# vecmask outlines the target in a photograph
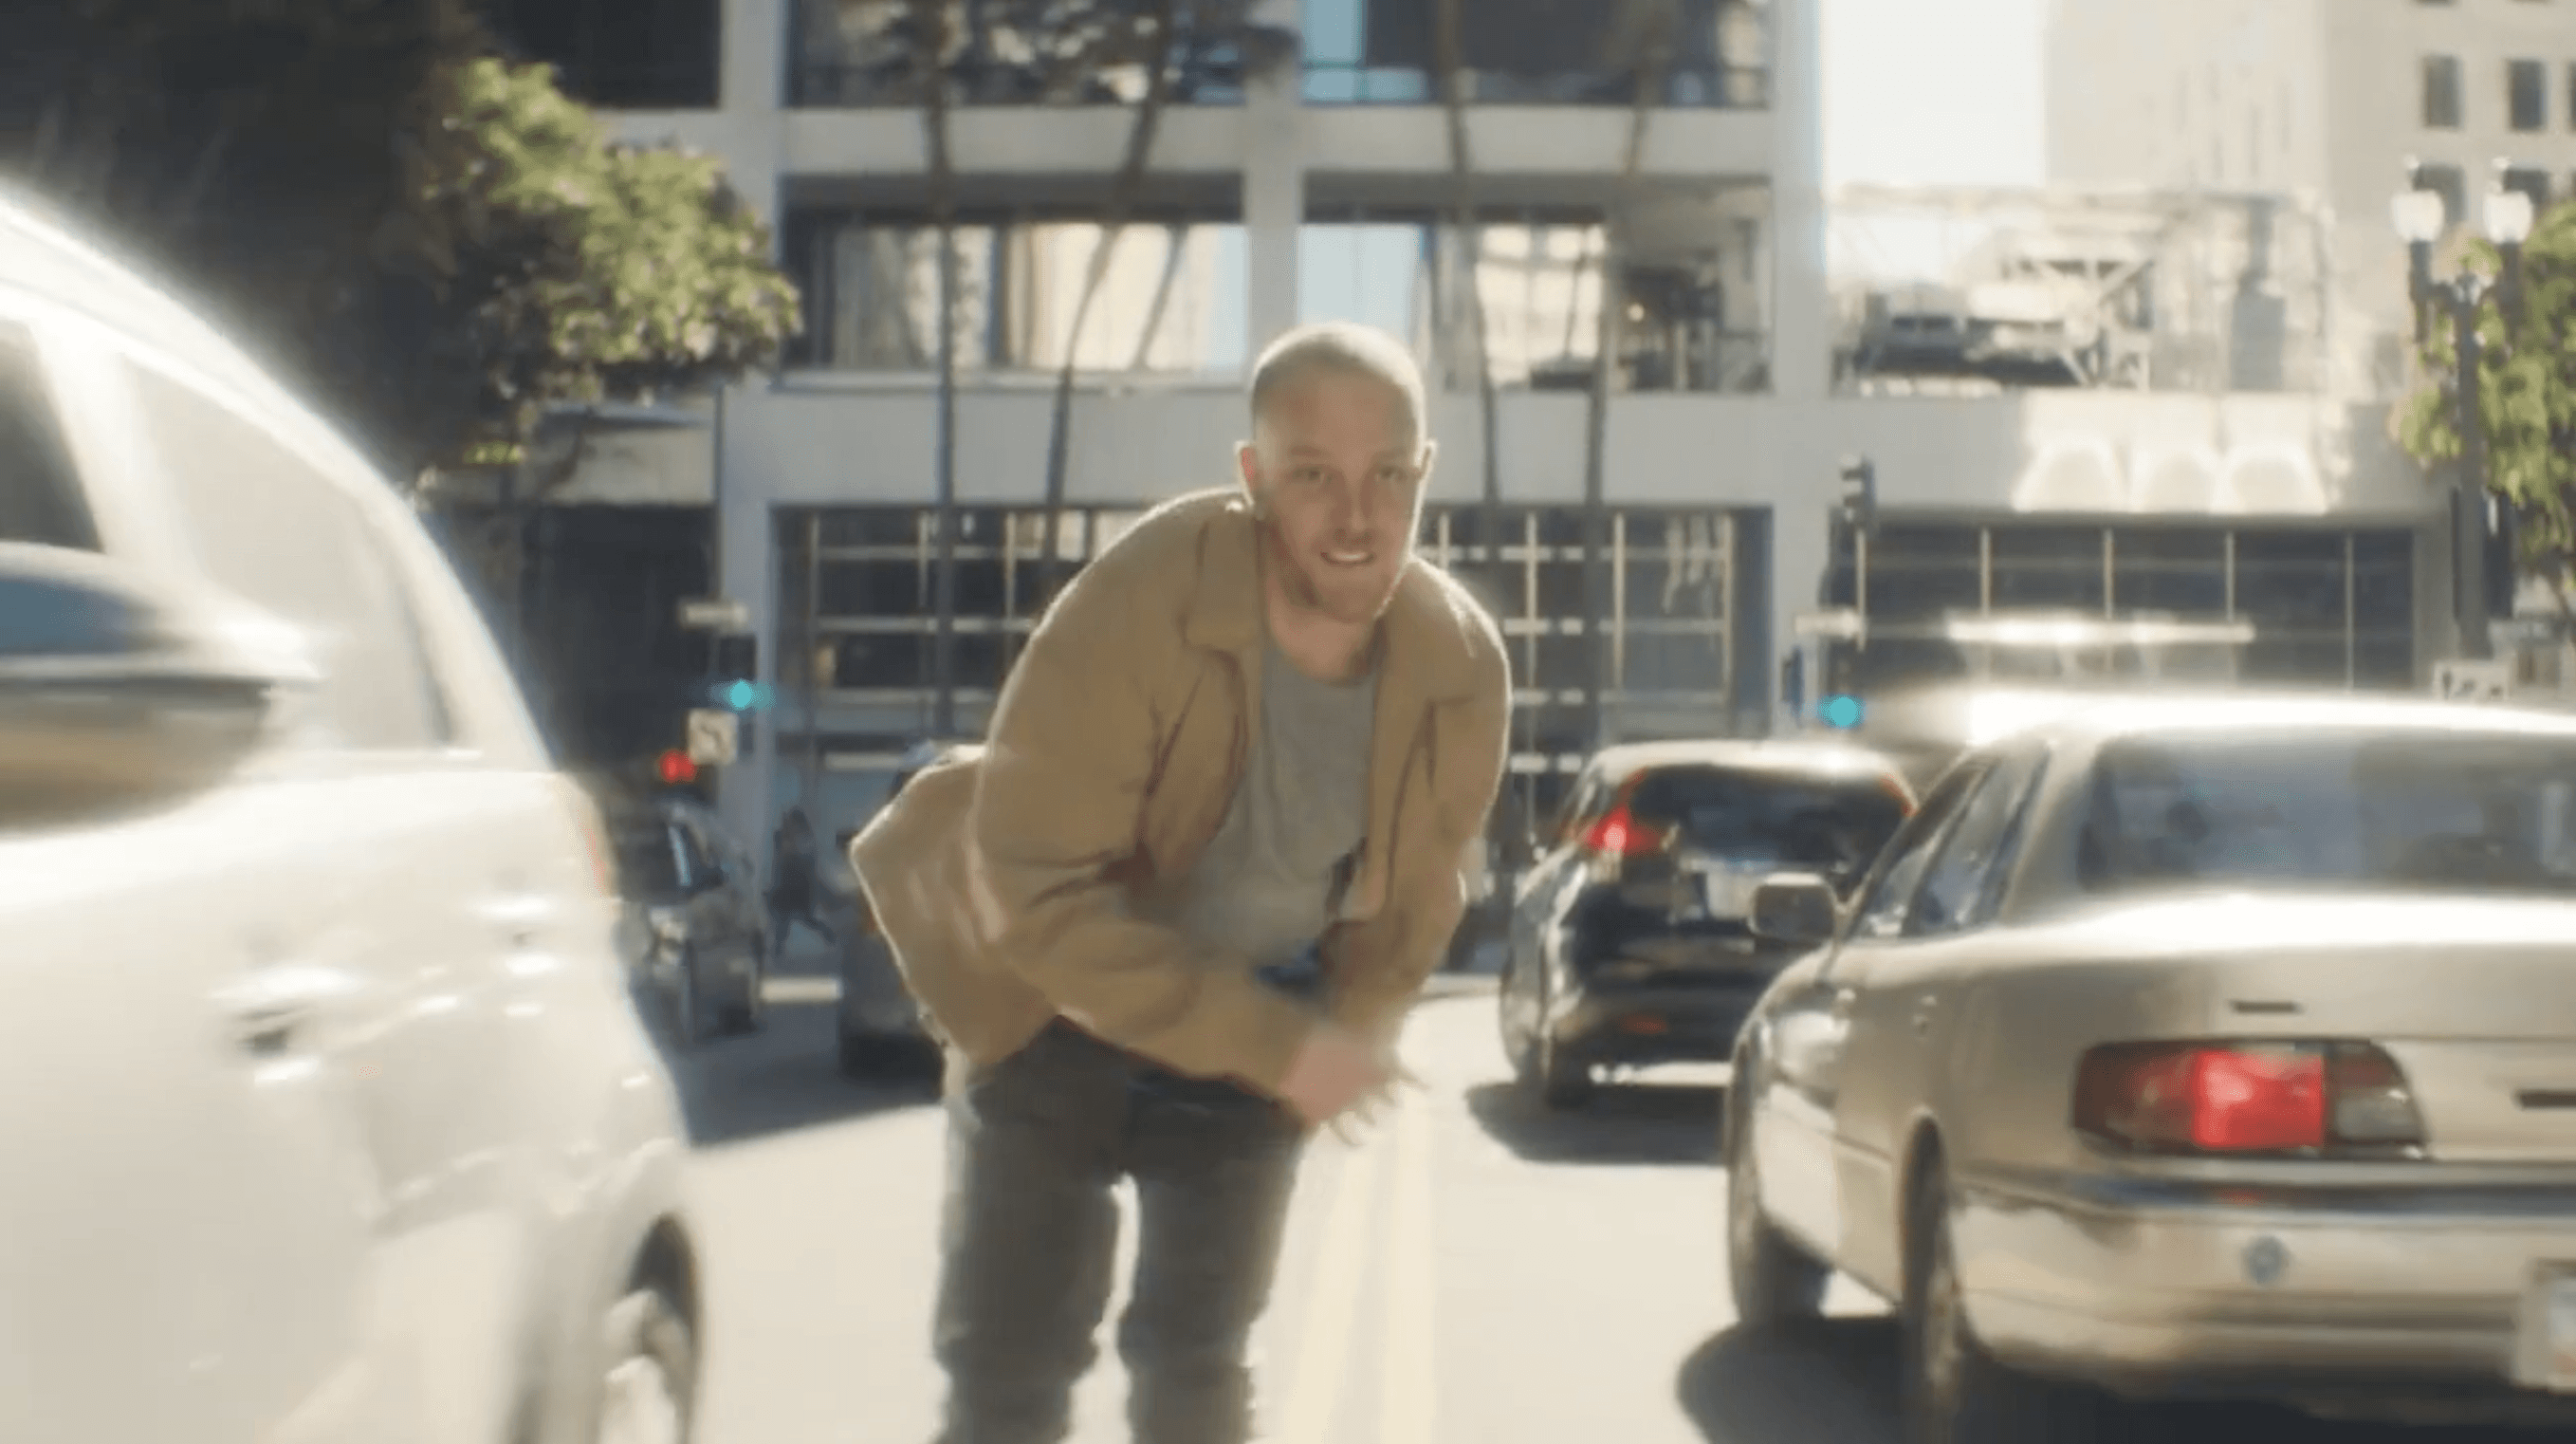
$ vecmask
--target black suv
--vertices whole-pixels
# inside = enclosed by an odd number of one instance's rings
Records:
[[[1916,802],[1894,761],[1854,745],[1800,741],[1690,741],[1634,744],[1603,750],[1581,772],[1516,892],[1499,995],[1501,1041],[1519,1079],[1553,1108],[1586,1102],[1598,1067],[1726,1060],[1743,1019],[1774,975],[1798,954],[1755,939],[1747,921],[1752,890],[1763,877],[1783,869],[1820,872],[1848,892]]]

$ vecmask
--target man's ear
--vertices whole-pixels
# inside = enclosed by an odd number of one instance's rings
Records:
[[[1259,471],[1257,454],[1253,443],[1249,441],[1238,442],[1236,455],[1239,477],[1247,493],[1257,500]]]
[[[1426,439],[1423,444],[1419,464],[1419,474],[1426,483],[1435,469],[1439,448],[1436,440]]]

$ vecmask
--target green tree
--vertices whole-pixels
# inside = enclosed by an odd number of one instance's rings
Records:
[[[2576,620],[2576,350],[2567,337],[2576,325],[2576,206],[2562,205],[2541,215],[2524,250],[2520,279],[2521,305],[2511,315],[2490,283],[2478,308],[2480,410],[2487,455],[2487,486],[2511,505],[2517,524],[2520,574],[2547,582],[2562,612]],[[2456,466],[2462,450],[2453,387],[2457,355],[2452,327],[2436,323],[2420,351],[2417,380],[2396,407],[2392,426],[2400,446],[2429,468]],[[2460,265],[2493,281],[2501,272],[2501,254],[2484,240],[2471,240],[2461,248]]]
[[[551,411],[608,399],[649,399],[702,391],[765,364],[799,327],[797,291],[772,265],[769,229],[731,190],[716,159],[680,150],[611,145],[595,116],[557,90],[550,68],[479,56],[442,68],[423,89],[404,135],[401,203],[376,251],[386,268],[425,287],[441,308],[458,373],[448,390],[462,401],[414,430],[409,449],[432,466],[519,462]]]

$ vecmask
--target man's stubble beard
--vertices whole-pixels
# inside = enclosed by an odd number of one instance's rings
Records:
[[[1282,541],[1263,510],[1256,506],[1255,519],[1261,532],[1263,565],[1279,578],[1282,594],[1292,609],[1323,617],[1340,625],[1363,626],[1377,623],[1391,604],[1395,588],[1393,579],[1377,594],[1356,605],[1340,605]],[[1409,555],[1398,560],[1394,576],[1400,577]]]

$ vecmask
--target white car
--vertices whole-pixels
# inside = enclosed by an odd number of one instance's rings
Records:
[[[686,1439],[696,1378],[700,1267],[681,1197],[686,1149],[672,1084],[636,1016],[612,942],[615,911],[595,812],[557,772],[476,610],[411,512],[360,456],[209,326],[13,194],[0,191],[0,980],[0,1439],[72,1444],[503,1444]]]

